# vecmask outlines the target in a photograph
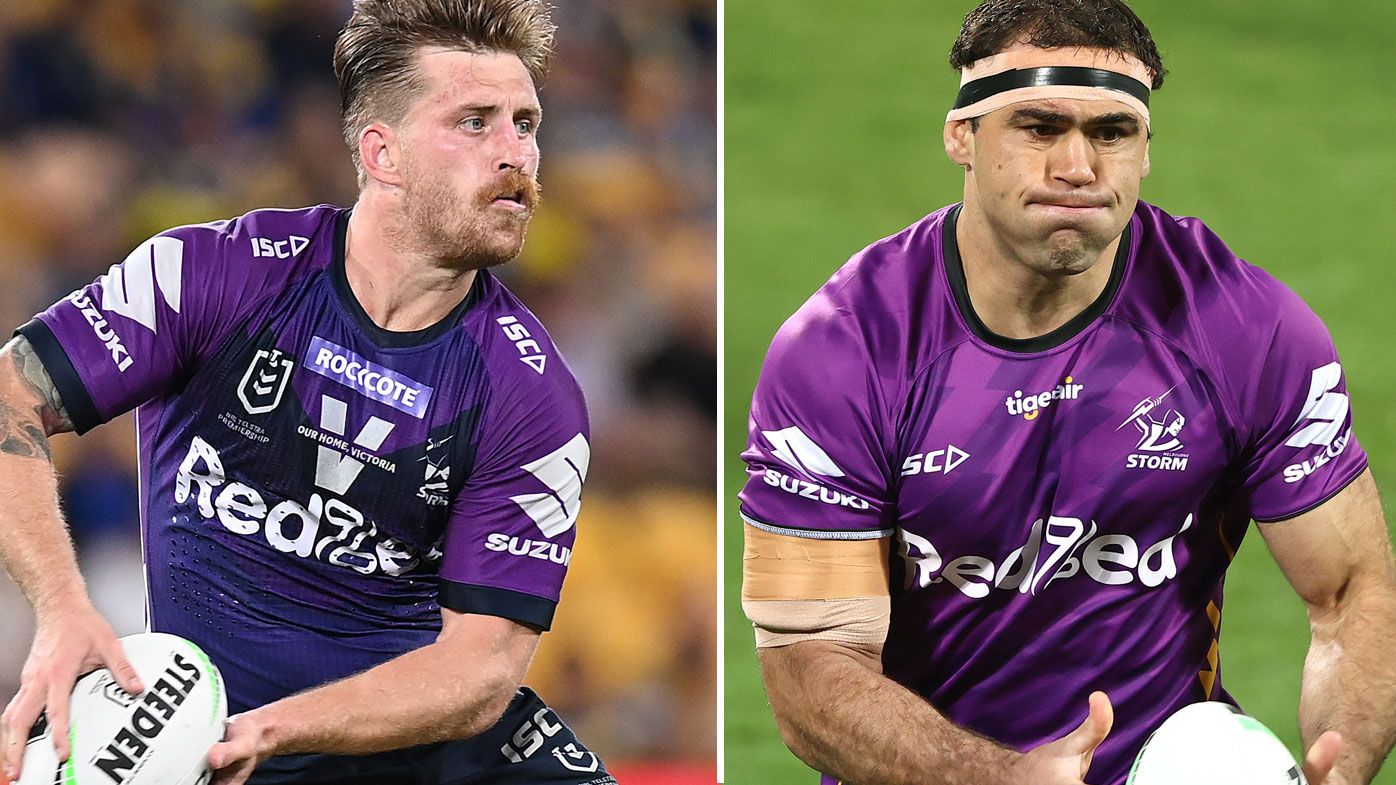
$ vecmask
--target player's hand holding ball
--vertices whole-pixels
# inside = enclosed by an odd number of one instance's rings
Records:
[[[243,785],[257,766],[271,755],[256,710],[232,717],[228,722],[224,738],[209,751],[208,762],[215,775],[212,785]]]
[[[20,689],[6,707],[0,727],[0,744],[3,748],[5,774],[12,779],[17,779],[29,732],[46,710],[60,760],[68,754],[69,697],[79,676],[99,668],[109,669],[122,689],[138,695],[144,688],[135,670],[127,660],[111,626],[86,600],[55,612],[39,614],[33,643],[22,672]]]
[[[1082,785],[1096,749],[1108,735],[1113,725],[1113,709],[1107,694],[1095,691],[1089,698],[1089,713],[1083,722],[1069,734],[1057,740],[1032,749],[1021,757],[1012,781],[1037,785]]]
[[[204,785],[211,778],[206,754],[223,736],[227,710],[226,694],[219,671],[196,645],[175,635],[148,633],[125,637],[116,645],[123,664],[132,669],[128,679],[146,685],[140,695],[126,689],[109,669],[96,670],[76,681],[69,697],[49,699],[48,707],[61,706],[67,719],[67,731],[61,737],[47,716],[21,737],[24,764],[15,785],[50,785],[55,782],[76,785]]]

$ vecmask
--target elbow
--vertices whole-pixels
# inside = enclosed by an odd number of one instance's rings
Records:
[[[1315,593],[1304,597],[1312,634],[1316,637],[1329,637],[1334,630],[1348,623],[1365,624],[1393,616],[1393,611],[1396,607],[1396,580],[1389,573],[1375,574],[1354,573],[1341,582],[1336,582],[1321,593]]]
[[[773,704],[774,717],[781,739],[790,752],[802,761],[809,765],[814,766],[815,747],[794,718],[787,713],[782,711]]]
[[[462,739],[476,736],[490,729],[500,722],[518,692],[520,680],[510,673],[498,672],[479,676],[457,710],[458,722],[450,734],[451,738]]]

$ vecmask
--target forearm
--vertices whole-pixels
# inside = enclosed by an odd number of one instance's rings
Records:
[[[759,651],[763,674],[782,735],[790,749],[811,767],[853,785],[991,785],[1008,782],[1008,773],[1021,755],[958,726],[946,719],[921,697],[882,675],[873,664],[834,644],[812,641]]]
[[[52,463],[48,434],[62,429],[61,419],[35,391],[35,382],[24,374],[38,374],[47,379],[27,345],[13,342],[0,351],[0,499],[4,500],[5,513],[0,518],[0,561],[40,616],[69,606],[75,602],[87,603],[86,591],[77,567],[74,550],[59,510],[57,483]]]
[[[1311,611],[1312,640],[1305,662],[1299,714],[1301,731],[1306,749],[1325,730],[1336,730],[1343,736],[1343,745],[1337,764],[1325,785],[1365,785],[1371,781],[1396,741],[1396,661],[1390,654],[1391,641],[1396,641],[1396,583],[1389,574],[1360,585],[1352,585],[1332,609]]]
[[[474,736],[494,725],[507,707],[522,679],[522,668],[492,658],[476,663],[436,643],[403,655],[357,675],[276,702],[250,712],[263,727],[263,736],[270,755],[316,752],[330,754],[364,754]]]

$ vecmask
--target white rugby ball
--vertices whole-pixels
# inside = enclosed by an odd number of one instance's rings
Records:
[[[70,760],[59,766],[46,717],[36,725],[27,744],[18,785],[201,785],[211,778],[205,758],[212,745],[222,740],[227,713],[227,701],[221,675],[201,649],[181,637],[160,633],[142,633],[120,639],[127,657],[139,675],[146,692],[136,697],[121,690],[106,668],[83,676],[75,685],[70,704]]]
[[[1308,785],[1301,769],[1281,741],[1265,725],[1228,704],[1217,702],[1202,702],[1189,705],[1175,712],[1148,738],[1133,764],[1125,785]]]

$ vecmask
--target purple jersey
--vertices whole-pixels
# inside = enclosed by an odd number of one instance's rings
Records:
[[[956,206],[939,211],[856,255],[779,330],[767,357],[752,406],[742,515],[751,526],[781,534],[818,539],[893,538],[891,625],[883,656],[886,675],[916,691],[954,722],[1023,751],[1067,734],[1085,717],[1089,691],[1106,690],[1115,705],[1115,728],[1095,755],[1090,782],[1120,784],[1146,736],[1184,704],[1207,699],[1228,701],[1217,658],[1224,574],[1251,518],[1264,522],[1287,519],[1324,503],[1364,470],[1367,459],[1352,435],[1348,396],[1336,353],[1321,321],[1288,288],[1236,256],[1198,220],[1174,218],[1142,202],[1128,224],[1106,291],[1085,312],[1048,336],[1009,340],[987,331],[970,306],[955,236]]]
[[[150,628],[190,638],[206,650],[227,678],[230,712],[240,711],[355,673],[436,640],[442,608],[509,618],[545,630],[550,624],[575,538],[574,524],[589,458],[587,422],[580,389],[536,318],[488,271],[480,271],[466,299],[437,325],[411,333],[384,331],[366,315],[350,290],[343,267],[348,211],[324,206],[300,210],[263,210],[230,221],[173,229],[148,241],[97,281],[59,302],[20,329],[40,355],[80,433],[137,406],[143,532]]]

